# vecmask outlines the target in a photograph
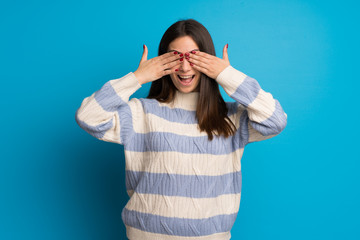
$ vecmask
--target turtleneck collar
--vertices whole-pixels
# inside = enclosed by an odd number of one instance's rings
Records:
[[[174,107],[176,107],[190,110],[194,110],[196,109],[199,96],[199,92],[194,92],[184,93],[178,90],[176,90],[175,93],[175,95],[173,103]]]

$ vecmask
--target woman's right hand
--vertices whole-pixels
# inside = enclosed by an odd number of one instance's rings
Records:
[[[181,58],[180,55],[174,52],[169,52],[153,58],[148,60],[147,61],[148,50],[145,44],[144,49],[142,57],[138,69],[134,73],[140,84],[142,84],[153,81],[159,79],[164,76],[175,72],[175,69],[178,69],[181,63],[182,62],[178,60]]]

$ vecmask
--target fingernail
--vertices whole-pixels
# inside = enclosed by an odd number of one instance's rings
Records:
[[[183,61],[183,58],[180,58],[180,61]]]
[[[190,66],[193,66],[193,63],[190,63]]]
[[[174,54],[177,54],[179,52],[175,51],[174,50]]]
[[[175,69],[175,71],[178,71],[180,69]]]
[[[145,49],[145,45],[143,43],[143,49]]]
[[[189,53],[185,53],[185,56],[189,56]]]
[[[191,51],[191,53],[195,54],[196,52],[195,51]]]
[[[182,53],[178,56],[183,57],[183,54]]]
[[[228,43],[226,47],[227,49],[228,47]]]

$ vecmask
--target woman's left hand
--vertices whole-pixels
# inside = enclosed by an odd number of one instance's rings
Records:
[[[205,74],[209,77],[213,79],[216,79],[219,74],[228,66],[230,65],[230,63],[228,57],[227,49],[227,45],[225,45],[223,49],[223,57],[222,59],[208,53],[199,51],[195,51],[195,53],[189,53],[189,58],[186,59],[190,62],[191,66],[197,70]]]

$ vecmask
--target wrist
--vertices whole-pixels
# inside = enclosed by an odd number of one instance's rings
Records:
[[[144,84],[145,82],[141,76],[141,74],[140,74],[136,71],[134,72],[133,72],[138,81],[140,85]]]

